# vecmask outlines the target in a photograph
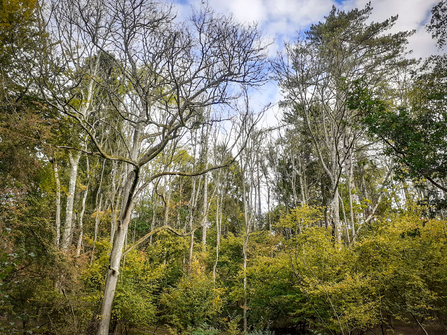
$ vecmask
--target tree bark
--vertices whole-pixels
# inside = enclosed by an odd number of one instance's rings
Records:
[[[79,234],[77,246],[77,250],[76,252],[78,256],[80,255],[81,251],[83,235],[83,218],[85,211],[87,195],[88,195],[89,183],[87,183],[86,190],[85,188],[84,195],[82,201],[81,214],[80,212],[79,223]]]
[[[99,325],[97,335],[108,335],[110,323],[112,308],[119,272],[120,264],[126,236],[131,218],[132,211],[134,204],[133,194],[134,195],[139,178],[139,172],[137,168],[131,170],[128,176],[125,187],[123,209],[119,220],[114,243],[112,248],[103,299],[101,308]]]
[[[202,230],[202,251],[205,252],[206,250],[207,237],[208,213],[208,176],[204,174],[204,188],[203,209]],[[207,161],[206,168],[208,168],[208,163]]]
[[[59,176],[59,167],[58,167],[56,159],[54,159],[53,163],[55,182],[56,180],[56,214],[55,221],[56,231],[55,244],[57,249],[58,249],[60,244],[61,224],[61,188]]]
[[[78,170],[78,165],[81,154],[80,152],[76,153],[74,157],[70,151],[69,158],[71,167],[70,174],[69,188],[67,197],[66,212],[65,225],[62,240],[61,249],[66,252],[69,246],[72,234],[73,224],[73,209],[77,178]]]

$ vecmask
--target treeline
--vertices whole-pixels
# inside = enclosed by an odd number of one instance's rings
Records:
[[[256,26],[244,25],[214,12],[206,5],[192,11],[189,19],[180,23],[171,5],[143,0],[95,1],[56,0],[40,3],[33,0],[10,0],[1,2],[0,23],[0,332],[8,334],[140,334],[152,333],[213,334],[285,334],[310,333],[331,334],[402,333],[445,334],[447,280],[445,203],[446,181],[446,57],[436,55],[424,60],[410,60],[404,52],[410,32],[389,33],[398,17],[370,24],[371,5],[345,12],[333,8],[324,21],[310,27],[273,59],[266,58],[267,46]],[[250,92],[266,83],[268,77],[277,81],[285,99],[280,104],[283,117],[277,128],[260,127],[264,111],[254,112],[250,104]],[[427,28],[440,47],[444,47],[446,2],[442,1],[432,9],[432,19]]]

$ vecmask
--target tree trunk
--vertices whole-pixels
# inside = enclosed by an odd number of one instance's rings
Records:
[[[80,255],[81,251],[83,235],[83,218],[85,211],[86,201],[88,192],[89,184],[90,183],[88,183],[84,192],[84,195],[82,200],[82,204],[81,211],[79,219],[79,234],[77,246],[77,250],[76,252],[78,256]]]
[[[133,196],[135,192],[139,177],[139,171],[135,169],[132,169],[129,174],[125,186],[122,213],[119,220],[114,243],[112,249],[107,277],[105,287],[104,296],[101,308],[99,325],[97,335],[108,335],[113,302],[118,278],[121,259],[127,231],[131,220],[131,215],[134,203]]]
[[[111,221],[110,238],[110,242],[113,243],[113,239],[114,231],[116,228],[116,210],[118,207],[117,198],[116,200],[117,193],[116,180],[116,176],[118,172],[117,161],[113,161],[112,166],[111,178],[112,186],[112,191],[110,196],[111,216]]]
[[[243,324],[244,334],[247,334],[248,325],[247,322],[247,311],[248,307],[247,305],[248,301],[247,294],[247,271],[246,273],[247,265],[247,252],[248,240],[250,232],[250,221],[249,206],[247,197],[246,193],[245,174],[245,165],[241,162],[242,185],[244,209],[245,229],[245,237],[243,247],[243,261],[244,259],[243,267],[244,271],[243,284],[244,299],[243,312]]]
[[[55,243],[57,250],[59,247],[60,242],[61,224],[61,188],[59,176],[59,170],[56,159],[54,159],[53,165],[56,184],[56,215],[55,219],[56,231]]]
[[[206,250],[207,233],[208,217],[208,177],[205,173],[204,178],[204,192],[203,207],[203,211],[202,232],[202,251],[205,252]],[[208,168],[208,163],[207,161],[206,168]]]
[[[70,241],[72,235],[73,223],[73,207],[75,194],[76,184],[78,169],[78,165],[81,154],[77,152],[74,157],[70,151],[69,158],[71,167],[70,174],[69,188],[67,198],[66,212],[65,225],[62,239],[61,248],[62,250],[67,251],[68,247],[69,247]]]
[[[171,198],[171,191],[167,191],[168,184],[169,178],[165,178],[167,179],[164,186],[163,199],[165,203],[164,223],[164,225],[168,225],[169,223],[169,212],[170,208],[169,205]]]
[[[190,232],[194,231],[193,230],[194,212],[196,203],[195,202],[196,196],[195,198],[196,188],[196,179],[197,178],[193,177],[193,182],[192,189],[191,198],[189,202],[189,224]],[[191,234],[190,239],[189,255],[188,270],[188,274],[190,273],[191,269],[193,256],[194,240],[194,234]]]
[[[97,238],[99,227],[101,217],[102,205],[103,194],[100,195],[99,204],[97,204],[96,211],[95,222],[94,233],[93,248],[91,256],[91,264],[93,264],[94,259],[94,255],[96,247]]]
[[[338,187],[335,187],[334,195],[331,203],[332,221],[334,233],[334,237],[336,242],[341,243],[342,239],[342,233],[340,225],[339,202],[339,194]]]
[[[352,162],[350,163],[349,174],[348,184],[349,198],[350,212],[351,230],[352,239],[354,242],[355,232],[355,223],[354,218],[353,201],[352,196],[353,186],[353,167]]]
[[[156,205],[155,196],[155,192],[154,190],[152,197],[152,209],[153,213],[152,214],[151,226],[151,230],[152,232],[155,228],[156,210],[155,211]],[[152,245],[153,241],[153,235],[150,236],[149,244]]]
[[[221,228],[223,212],[222,213],[223,197],[223,191],[220,191],[220,195],[219,197],[219,193],[216,198],[216,258],[215,263],[213,267],[213,280],[215,283],[216,279],[216,271],[219,258],[219,253],[221,234]],[[220,180],[220,176],[221,172],[219,172],[219,175],[218,180],[216,184],[216,188],[221,189]]]

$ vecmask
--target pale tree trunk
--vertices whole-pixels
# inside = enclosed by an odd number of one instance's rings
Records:
[[[243,247],[243,290],[244,294],[243,313],[243,330],[245,335],[248,329],[247,318],[248,301],[247,292],[247,250],[250,231],[250,220],[251,222],[249,211],[249,206],[246,192],[247,192],[246,188],[245,171],[245,165],[241,157],[241,164],[242,186],[243,200],[244,208],[245,230],[245,235]]]
[[[217,196],[216,203],[216,257],[215,262],[213,268],[213,280],[215,283],[216,279],[216,274],[217,266],[219,258],[219,252],[221,236],[221,229],[223,213],[222,214],[223,197],[223,193],[221,193],[220,196]],[[216,187],[220,187],[219,183]]]
[[[94,235],[93,248],[91,258],[91,263],[93,263],[94,259],[94,255],[96,247],[97,236],[101,217],[102,205],[103,194],[101,193],[102,185],[104,175],[104,171],[106,162],[104,159],[102,167],[100,180],[98,188],[96,195],[96,209],[95,226]]]
[[[206,251],[208,220],[208,177],[206,173],[203,178],[204,178],[203,207],[202,230],[202,251],[204,252]],[[202,131],[202,139],[204,136],[202,151],[202,155],[205,161],[205,169],[208,169],[209,165],[208,149],[209,139],[209,128],[207,125],[204,130],[205,134],[204,135]]]
[[[114,232],[116,228],[116,212],[118,207],[119,195],[117,196],[116,178],[118,171],[117,161],[113,161],[112,166],[111,181],[112,186],[112,190],[110,198],[111,214],[111,222],[110,239],[110,243],[113,243],[114,233]]]
[[[192,177],[192,190],[190,200],[188,204],[189,218],[189,225],[190,233],[194,230],[193,224],[194,220],[194,213],[196,208],[198,192],[197,189],[197,178],[200,185],[200,177]],[[190,274],[191,269],[192,265],[193,256],[194,242],[194,235],[192,232],[190,238],[188,269],[187,273]],[[192,132],[191,133],[191,139],[193,147],[193,165],[192,169],[194,170],[196,161],[197,145],[197,134]]]
[[[181,227],[181,206],[180,204],[178,211],[177,209],[177,229],[180,229]],[[183,184],[182,180],[180,181],[179,196],[179,203],[181,204],[182,202]]]
[[[351,228],[351,233],[353,241],[354,241],[355,233],[356,235],[355,228],[354,214],[353,205],[352,193],[353,189],[353,166],[352,162],[350,162],[349,171],[349,176],[348,181],[349,187],[348,185],[349,197],[350,210]]]
[[[204,192],[203,207],[203,211],[202,232],[202,251],[205,252],[206,250],[207,233],[208,215],[208,177],[206,174],[204,177]],[[206,168],[208,168],[208,163],[207,161]]]
[[[79,234],[77,246],[77,250],[76,252],[78,256],[80,255],[82,246],[83,232],[83,218],[85,211],[87,195],[88,195],[89,183],[87,183],[86,190],[85,188],[84,195],[82,201],[81,214],[80,212],[79,223]]]
[[[213,268],[213,281],[216,282],[216,274],[217,266],[219,258],[219,253],[221,234],[222,215],[223,216],[222,210],[223,196],[224,192],[222,189],[221,179],[222,171],[219,171],[215,185],[215,190],[217,190],[216,203],[216,212],[215,216],[216,226],[216,257],[215,262]]]
[[[261,219],[262,213],[261,193],[261,179],[260,170],[261,166],[259,156],[259,149],[257,152],[256,150],[257,169],[257,197],[258,218]]]
[[[192,188],[191,197],[189,203],[189,228],[191,233],[194,230],[193,225],[194,219],[194,215],[196,203],[196,186],[197,178],[193,176],[192,185],[193,183]],[[194,234],[191,234],[190,238],[189,255],[188,274],[190,273],[192,264],[193,257],[194,241]]]
[[[110,240],[109,238],[110,243],[113,243],[117,225],[117,212],[119,207],[120,199],[120,192],[119,191],[115,198],[113,203],[111,205],[111,225]]]
[[[79,218],[79,234],[77,246],[76,251],[77,255],[79,256],[81,252],[83,235],[83,218],[85,211],[87,195],[88,195],[89,183],[90,183],[89,178],[90,180],[89,172],[90,174],[88,155],[86,158],[86,163],[87,183],[86,188],[84,192],[84,195],[82,200],[80,217]]]
[[[345,173],[348,177],[348,194],[349,198],[350,220],[351,235],[353,239],[355,235],[354,217],[353,202],[353,196],[352,194],[354,186],[353,183],[353,165],[352,160],[353,156],[352,152],[353,152],[352,144],[349,138],[349,127],[346,127],[344,137],[344,141],[345,167]],[[346,224],[348,225],[348,221],[345,217]],[[348,238],[349,240],[349,235]]]
[[[301,200],[303,205],[307,204],[307,200],[306,193],[307,185],[305,181],[305,177],[304,170],[302,164],[301,158],[298,154],[297,160],[298,158],[298,167],[301,195]]]
[[[293,206],[295,209],[298,205],[298,198],[296,190],[297,186],[296,181],[296,177],[298,174],[298,172],[296,170],[294,159],[292,159],[292,169],[291,178],[290,176],[292,187],[293,202]]]
[[[248,213],[246,196],[244,196],[244,205],[245,209],[244,209],[246,224],[246,229],[243,247],[243,269],[244,273],[243,280],[244,304],[243,307],[243,324],[244,334],[246,334],[248,329],[247,318],[248,303],[247,290],[247,250],[250,231],[250,221]]]
[[[57,249],[59,249],[60,242],[61,224],[61,188],[59,176],[59,167],[58,167],[56,159],[54,158],[53,164],[55,181],[56,183],[56,215],[55,219],[56,231],[55,244]]]
[[[128,229],[134,204],[133,196],[135,192],[139,177],[139,172],[137,169],[133,169],[129,174],[125,186],[123,204],[121,215],[118,221],[118,225],[112,249],[104,293],[104,295],[100,312],[100,320],[97,335],[108,335],[113,302],[118,278],[119,274],[120,264],[123,252],[123,248],[125,243],[126,234]]]
[[[99,202],[96,207],[95,226],[94,230],[94,234],[93,247],[91,257],[91,264],[93,264],[95,251],[96,249],[96,245],[99,227],[100,222],[102,214],[101,215],[102,208],[102,204],[103,194],[101,194],[100,197]]]
[[[152,232],[155,228],[156,210],[155,212],[156,205],[155,196],[155,192],[154,190],[152,197],[152,208],[153,212],[151,224],[151,230]],[[152,245],[153,241],[153,235],[150,236],[149,244]]]
[[[345,207],[341,196],[339,195],[340,200],[341,204],[342,211],[344,224],[345,225],[345,229],[348,245],[348,247],[351,243],[351,238],[349,232],[349,222],[347,216],[346,217]]]
[[[120,187],[118,191],[118,193],[114,202],[114,204],[115,204],[111,214],[111,230],[110,243],[113,243],[116,230],[117,226],[117,215],[118,209],[120,206],[121,199],[122,193],[122,187]]]
[[[333,198],[331,203],[331,207],[332,221],[334,232],[334,237],[336,241],[336,242],[341,243],[342,239],[342,231],[340,226],[339,199],[339,195],[338,186],[333,186],[334,189],[334,193]]]
[[[70,172],[70,177],[68,193],[67,197],[66,212],[65,225],[63,234],[62,238],[61,249],[67,251],[69,246],[73,228],[73,209],[76,186],[76,183],[78,171],[78,164],[80,159],[81,153],[79,152],[74,155],[74,157],[70,151],[69,158],[71,167]]]
[[[122,255],[134,205],[134,197],[139,179],[139,175],[140,171],[138,167],[131,165],[123,190],[123,196],[120,219],[119,219],[114,241],[109,261],[109,267],[106,280],[103,299],[100,312],[100,317],[99,326],[97,331],[97,335],[108,335],[109,331],[113,303],[119,272]],[[140,138],[143,125],[139,122],[134,131],[132,143],[131,159],[136,162],[140,151],[141,142]]]
[[[244,296],[243,317],[243,324],[244,334],[247,334],[248,325],[247,322],[248,297],[247,296],[247,250],[249,234],[249,230],[247,230],[245,240],[244,238],[243,251],[243,256],[244,264],[243,262],[244,271],[243,286]]]
[[[169,205],[171,198],[171,191],[167,191],[168,184],[169,182],[169,178],[166,177],[165,182],[163,194],[163,199],[165,203],[164,223],[164,225],[168,225],[169,223],[169,213],[170,209]]]
[[[271,221],[270,204],[270,187],[268,187],[268,196],[267,201],[268,213],[267,211],[268,215],[268,222],[269,232],[273,231],[272,230]]]

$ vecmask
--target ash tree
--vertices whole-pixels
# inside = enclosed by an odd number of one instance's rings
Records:
[[[178,22],[170,6],[148,0],[120,0],[116,1],[96,0],[60,0],[52,3],[49,21],[49,33],[55,43],[51,45],[50,66],[42,62],[41,72],[51,72],[50,78],[40,82],[40,92],[52,106],[68,117],[74,119],[81,129],[79,137],[86,140],[79,145],[67,149],[116,161],[127,166],[127,176],[124,183],[123,200],[112,247],[104,294],[97,327],[97,334],[108,334],[112,308],[126,236],[136,198],[149,183],[164,175],[190,176],[205,173],[206,170],[187,172],[168,169],[149,176],[144,174],[144,166],[148,165],[175,142],[180,144],[188,129],[201,127],[206,123],[215,124],[231,113],[232,102],[238,98],[243,87],[261,85],[265,79],[265,47],[256,26],[241,25],[229,17],[217,15],[207,6],[194,11],[186,22]],[[213,115],[207,120],[202,115],[208,107],[213,107]],[[114,139],[113,146],[106,141],[109,137]],[[104,71],[104,63],[108,63],[108,70]]]

